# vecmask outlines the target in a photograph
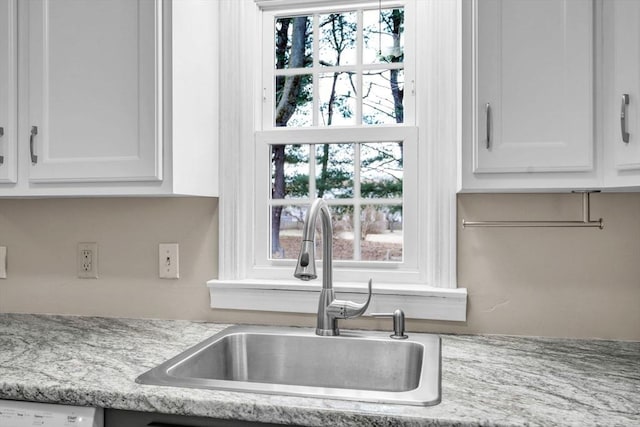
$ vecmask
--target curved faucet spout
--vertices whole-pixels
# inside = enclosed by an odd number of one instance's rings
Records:
[[[322,199],[316,199],[311,206],[307,213],[303,229],[302,244],[294,276],[302,280],[308,280],[317,278],[315,263],[315,245],[316,223],[319,215],[321,219],[323,251],[323,289],[332,289],[332,247],[333,233],[331,219],[331,215],[327,203]]]
[[[315,265],[315,234],[318,215],[321,219],[323,254],[323,267],[322,288],[318,308],[316,334],[325,336],[334,335],[339,335],[339,330],[337,324],[337,319],[357,317],[365,313],[371,299],[372,289],[372,280],[369,280],[367,301],[363,304],[335,299],[332,284],[332,247],[333,235],[330,212],[327,203],[322,199],[316,199],[309,209],[303,229],[302,244],[294,274],[296,278],[303,280],[315,279],[317,275]]]

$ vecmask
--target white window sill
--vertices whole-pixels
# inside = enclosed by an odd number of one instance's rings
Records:
[[[316,313],[321,282],[320,280],[305,282],[294,280],[257,280],[253,279],[237,280],[215,280],[206,282],[210,292],[211,308],[302,313]],[[373,297],[367,313],[390,312],[398,308],[403,310],[407,318],[454,321],[466,321],[467,290],[463,288],[437,288],[420,285],[394,285],[374,283]],[[366,297],[366,287],[361,284],[343,283],[335,283],[334,288],[340,299],[345,299],[363,303]]]

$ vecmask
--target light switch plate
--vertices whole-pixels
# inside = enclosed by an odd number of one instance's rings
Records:
[[[7,247],[3,246],[0,246],[0,279],[6,279],[7,277]]]
[[[179,245],[176,243],[161,243],[159,246],[159,277],[167,279],[179,279]]]

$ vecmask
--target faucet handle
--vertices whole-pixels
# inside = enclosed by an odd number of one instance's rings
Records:
[[[366,301],[361,304],[349,301],[334,299],[327,308],[327,312],[331,314],[335,318],[345,319],[359,317],[367,310],[372,297],[372,279],[369,279],[368,286],[368,296]]]
[[[371,317],[389,317],[393,318],[393,322],[394,334],[390,335],[391,338],[396,339],[405,339],[409,337],[404,333],[405,329],[405,318],[404,313],[401,309],[397,309],[392,313],[371,313]]]

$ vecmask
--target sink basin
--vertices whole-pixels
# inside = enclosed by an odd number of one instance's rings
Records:
[[[388,333],[364,331],[341,331],[342,336],[318,337],[313,329],[284,327],[232,326],[139,376],[135,381],[144,384],[301,396],[416,405],[433,405],[440,402],[440,338],[434,335],[412,334],[405,340],[390,339]]]

